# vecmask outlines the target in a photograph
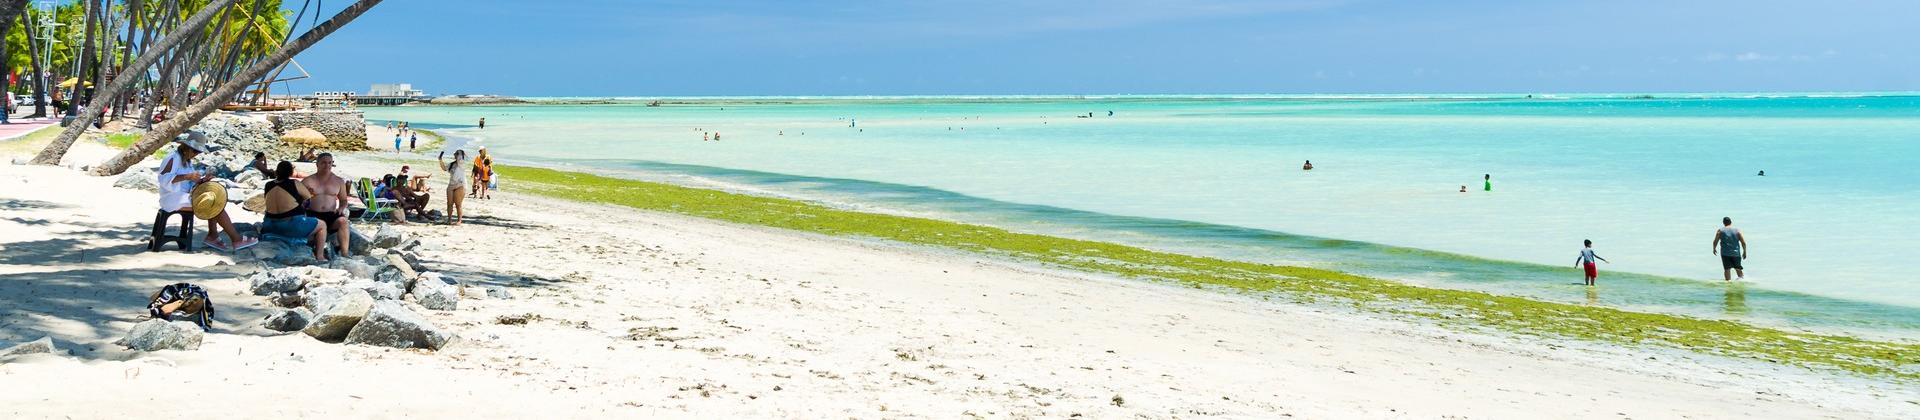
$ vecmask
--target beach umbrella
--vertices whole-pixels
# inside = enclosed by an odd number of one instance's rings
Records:
[[[76,78],[70,78],[58,84],[58,87],[65,88],[71,88],[76,84],[81,82]],[[84,86],[88,87],[92,87],[94,85],[90,82],[86,82]]]
[[[313,146],[323,145],[327,143],[327,138],[321,133],[316,130],[309,128],[298,128],[289,131],[282,135],[281,139],[288,144],[293,144]]]

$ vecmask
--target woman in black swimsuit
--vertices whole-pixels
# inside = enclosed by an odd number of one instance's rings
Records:
[[[326,246],[326,230],[322,228],[319,220],[306,215],[304,204],[310,196],[301,183],[291,178],[293,167],[292,162],[280,161],[275,169],[274,180],[268,182],[264,188],[264,194],[266,198],[266,214],[262,224],[262,233],[291,239],[305,237],[313,248],[315,259],[321,262],[327,262],[324,250]]]

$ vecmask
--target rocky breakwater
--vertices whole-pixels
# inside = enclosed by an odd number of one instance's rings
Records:
[[[195,163],[215,175],[231,191],[259,191],[264,184],[266,178],[257,171],[249,170],[253,152],[266,152],[270,161],[293,160],[300,150],[285,145],[280,140],[271,123],[259,117],[228,113],[216,113],[205,118],[191,129],[203,133],[210,151],[195,159]],[[150,191],[157,191],[157,180],[154,170],[159,163],[156,159],[131,167],[119,176],[115,183],[117,187]],[[249,194],[229,193],[229,200],[236,203],[243,201]]]
[[[264,113],[266,118],[272,125],[273,132],[279,134],[301,128],[313,129],[326,137],[325,144],[312,146],[324,150],[334,150],[357,151],[371,150],[367,145],[366,124],[363,112],[355,110],[304,110]]]

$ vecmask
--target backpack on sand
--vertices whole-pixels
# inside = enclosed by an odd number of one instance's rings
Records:
[[[188,283],[177,283],[164,287],[151,298],[148,307],[148,313],[151,317],[170,321],[178,317],[193,321],[204,330],[210,330],[215,311],[214,306],[205,290],[199,286]]]

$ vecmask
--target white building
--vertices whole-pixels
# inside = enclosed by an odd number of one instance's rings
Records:
[[[414,89],[410,83],[397,83],[395,84],[372,84],[366,96],[381,97],[416,97],[425,96],[425,92]]]

